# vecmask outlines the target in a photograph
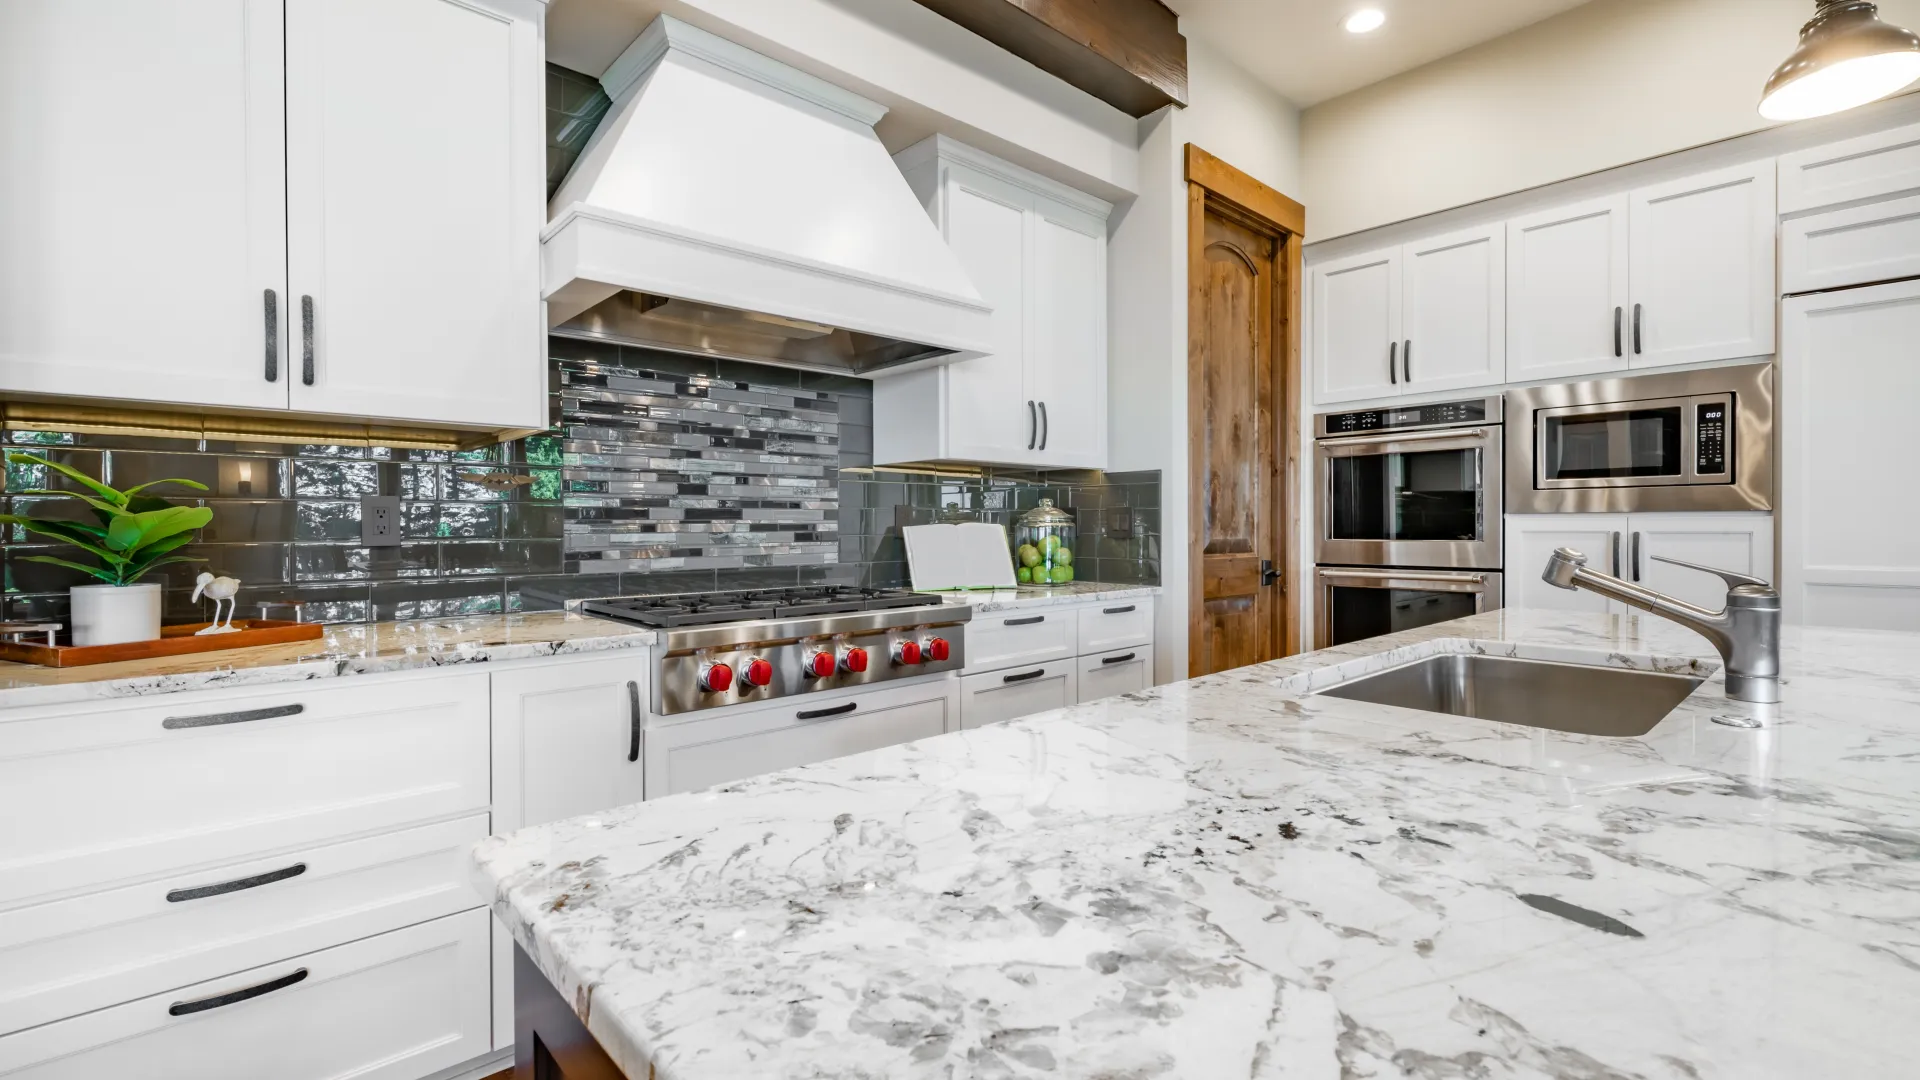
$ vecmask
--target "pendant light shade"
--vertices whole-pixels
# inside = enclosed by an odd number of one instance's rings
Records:
[[[1760,115],[1773,120],[1796,120],[1838,112],[1888,96],[1920,78],[1920,36],[1879,20],[1876,5],[1868,0],[1818,0],[1815,16],[1801,29],[1800,44],[1768,80],[1759,107]]]

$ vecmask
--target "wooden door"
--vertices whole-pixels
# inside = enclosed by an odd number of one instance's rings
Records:
[[[0,193],[0,390],[275,409],[287,406],[283,56],[280,0],[207,0],[189,5],[138,0],[8,0],[0,10]]]
[[[1316,402],[1321,404],[1398,395],[1400,388],[1399,346],[1402,336],[1402,248],[1393,248],[1318,264],[1313,271],[1312,298],[1314,309],[1312,350]]]
[[[1403,249],[1403,320],[1399,379],[1402,393],[1494,386],[1506,380],[1505,228],[1498,224],[1407,243]]]
[[[1774,352],[1776,199],[1774,163],[1772,159],[1632,191],[1630,217],[1631,305],[1627,315],[1631,367],[1646,367],[1760,356]]]
[[[1628,250],[1628,197],[1625,193],[1580,203],[1555,207],[1510,220],[1507,224],[1508,349],[1507,376],[1511,382],[1588,376],[1627,368]]]

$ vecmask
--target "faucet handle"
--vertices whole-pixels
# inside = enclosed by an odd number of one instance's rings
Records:
[[[1748,585],[1771,589],[1771,584],[1767,581],[1746,575],[1663,556],[1653,555],[1652,560],[1666,563],[1718,576],[1725,582],[1729,589]]]

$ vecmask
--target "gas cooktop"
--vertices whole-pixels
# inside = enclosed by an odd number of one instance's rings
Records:
[[[586,600],[580,605],[582,612],[660,629],[711,625],[770,619],[796,619],[827,615],[943,605],[941,596],[902,589],[883,589],[825,585],[733,591],[620,597]]]

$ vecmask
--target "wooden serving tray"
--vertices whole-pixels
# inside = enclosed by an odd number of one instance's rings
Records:
[[[235,633],[194,636],[211,623],[164,626],[161,639],[96,646],[48,645],[29,642],[0,642],[0,660],[61,668],[148,659],[320,639],[324,633],[323,625],[276,620],[232,620]]]

